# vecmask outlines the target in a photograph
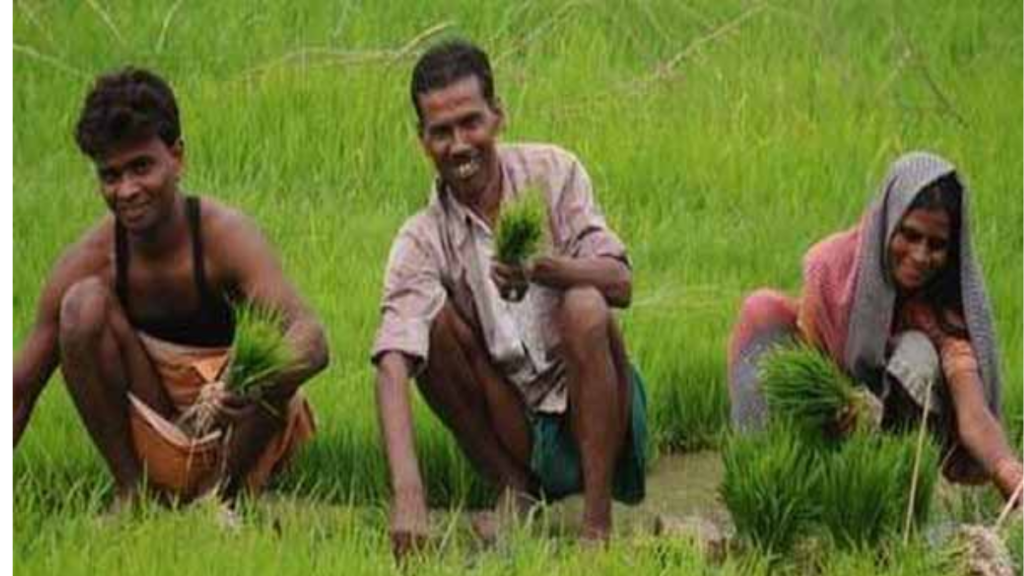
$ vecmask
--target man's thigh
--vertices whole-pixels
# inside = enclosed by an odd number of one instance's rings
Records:
[[[118,387],[134,395],[163,416],[173,415],[174,408],[158,374],[137,331],[130,323],[120,301],[107,283],[94,276],[80,281],[69,288],[62,299],[60,333],[65,354],[69,347],[76,348],[79,356],[77,369],[89,372],[109,386]],[[73,374],[72,377],[84,377],[86,374]],[[90,355],[83,364],[83,354]]]
[[[530,429],[525,406],[517,388],[505,378],[494,364],[479,332],[450,305],[446,304],[432,325],[431,332],[430,357],[424,370],[416,379],[432,408],[444,418],[459,418],[458,410],[475,410],[488,420],[502,442],[518,461],[528,462],[531,447]],[[458,402],[444,402],[450,393],[461,397]]]

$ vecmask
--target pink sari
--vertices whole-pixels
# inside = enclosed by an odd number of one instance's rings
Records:
[[[892,167],[878,197],[855,228],[832,235],[812,247],[804,257],[804,287],[799,301],[773,290],[759,289],[745,300],[729,344],[729,378],[733,425],[740,430],[758,428],[764,424],[766,412],[757,377],[757,360],[770,345],[796,336],[828,353],[844,370],[873,388],[880,388],[886,363],[886,347],[893,325],[896,291],[888,274],[885,259],[894,229],[919,192],[941,177],[956,173],[953,166],[941,158],[927,153],[911,153],[900,158]],[[967,188],[961,181],[962,205],[959,251],[960,278],[964,318],[977,359],[988,407],[998,419],[1000,415],[1000,381],[997,366],[997,350],[990,307],[979,267],[973,257],[969,228]]]

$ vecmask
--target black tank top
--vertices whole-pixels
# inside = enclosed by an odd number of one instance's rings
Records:
[[[155,321],[142,321],[131,312],[128,284],[129,250],[127,232],[120,223],[115,222],[115,240],[116,288],[117,294],[132,326],[156,338],[184,345],[207,347],[218,347],[229,346],[233,341],[235,326],[233,310],[227,295],[216,295],[209,289],[205,273],[200,222],[200,203],[198,197],[190,196],[185,198],[187,219],[192,246],[193,275],[199,299],[199,307],[190,314],[179,315]]]

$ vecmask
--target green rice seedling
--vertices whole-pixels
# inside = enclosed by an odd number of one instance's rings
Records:
[[[824,456],[824,465],[817,497],[821,522],[837,545],[842,548],[857,548],[874,545],[899,533],[910,496],[916,440],[912,435],[890,436],[855,433],[836,451]],[[932,494],[938,475],[938,448],[929,440],[924,445],[914,501],[913,517],[918,527],[927,520]]]
[[[817,490],[820,473],[820,459],[816,452],[809,449],[788,426],[771,426],[768,431],[750,435],[734,436],[728,440],[722,453],[724,476],[719,492],[733,519],[739,537],[767,554],[785,554],[809,527],[818,514],[813,496]]]
[[[284,324],[281,312],[275,309],[258,306],[250,303],[245,303],[235,307],[235,336],[224,380],[226,388],[233,393],[247,397],[256,398],[271,378],[279,373],[294,361],[295,353],[285,336],[283,328]]]
[[[504,264],[520,265],[536,254],[540,247],[546,221],[546,208],[540,192],[529,188],[518,198],[503,208],[498,219],[495,235],[495,253],[498,260]]]
[[[801,431],[807,431],[817,437],[824,432],[837,432],[839,421],[844,418],[852,418],[852,429],[868,427],[874,419],[869,404],[869,397],[826,355],[809,345],[795,343],[781,346],[766,354],[759,367],[762,385],[771,417],[775,419],[792,421]]]

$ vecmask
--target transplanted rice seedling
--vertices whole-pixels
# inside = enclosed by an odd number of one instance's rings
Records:
[[[772,419],[792,421],[801,431],[805,431],[817,438],[827,431],[835,432],[839,421],[844,417],[852,419],[854,429],[869,427],[877,420],[869,402],[870,398],[865,388],[858,387],[830,358],[812,346],[794,343],[780,346],[766,354],[759,367],[762,386]]]
[[[916,443],[914,435],[873,435],[865,433],[857,433],[843,443],[842,448],[824,456],[817,508],[820,512],[820,520],[839,547],[859,547],[875,544],[898,533],[902,525],[910,497]],[[938,449],[932,441],[924,443],[914,499],[913,517],[918,527],[927,520],[933,489],[938,476]]]
[[[502,209],[495,232],[495,253],[498,260],[504,264],[520,265],[537,253],[540,247],[546,222],[546,208],[540,192],[529,188],[520,196]]]
[[[772,426],[768,431],[752,435],[734,436],[726,444],[723,451],[724,474],[720,494],[733,519],[738,535],[765,553],[784,554],[790,549],[800,535],[806,531],[818,514],[814,497],[820,474],[819,457],[815,451],[808,449],[797,435],[787,426]]]

